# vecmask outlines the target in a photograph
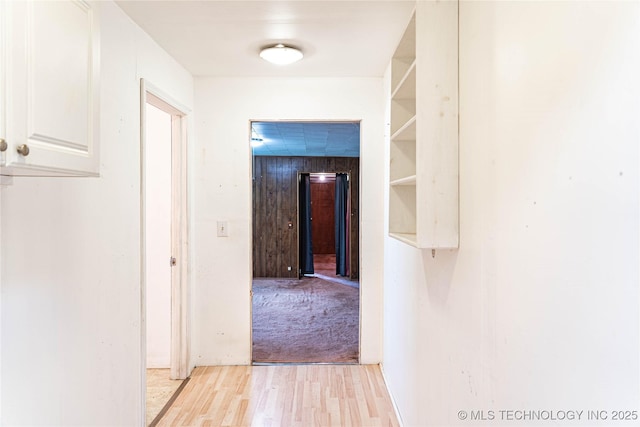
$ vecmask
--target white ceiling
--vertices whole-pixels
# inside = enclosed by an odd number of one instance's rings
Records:
[[[291,1],[245,1],[231,0],[185,1],[181,0],[143,1],[121,0],[116,3],[162,47],[195,76],[226,76],[247,77],[251,76],[318,77],[379,77],[383,75],[413,9],[414,2],[401,0],[322,1],[305,0]],[[266,62],[258,56],[260,48],[278,42],[294,45],[302,50],[305,56],[301,61],[288,66],[277,66]]]
[[[164,49],[195,76],[274,77],[382,77],[412,12],[415,2],[400,0],[319,1],[309,0],[285,1],[267,1],[209,0],[205,1],[161,0],[121,0],[116,3]],[[359,123],[253,123],[264,144],[253,149],[255,155],[359,157]],[[259,57],[260,48],[280,42],[301,48],[305,56],[301,61],[288,66],[277,66],[266,62]]]

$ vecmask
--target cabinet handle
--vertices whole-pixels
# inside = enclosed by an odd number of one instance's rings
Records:
[[[8,146],[8,145],[4,139],[0,138],[0,152],[3,152],[7,150]]]
[[[21,144],[23,145],[19,145],[17,148],[18,153],[22,155],[22,156],[26,156],[28,155],[30,151],[29,147],[25,144]]]

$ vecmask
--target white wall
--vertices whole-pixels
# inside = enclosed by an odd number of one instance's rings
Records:
[[[0,423],[3,418],[2,415],[2,357],[3,352],[2,343],[2,330],[3,332],[2,321],[3,317],[2,310],[2,289],[1,285],[2,281],[2,245],[0,244]],[[2,241],[2,224],[1,217],[2,195],[3,193],[1,185],[4,183],[0,181],[0,242]]]
[[[639,225],[638,144],[640,137],[640,4],[636,2],[460,2],[460,250],[438,251],[434,260],[429,249],[422,252],[385,238],[384,370],[406,426],[480,425],[480,421],[459,421],[457,411],[517,409],[639,410]],[[491,425],[507,424],[496,411]],[[595,424],[584,419],[571,425]]]
[[[195,276],[194,315],[198,322],[194,325],[193,346],[194,361],[197,365],[218,364],[246,364],[251,362],[251,335],[250,301],[252,244],[251,237],[251,156],[249,142],[249,123],[251,119],[361,120],[361,172],[362,176],[361,237],[361,273],[362,321],[361,360],[365,363],[375,363],[381,360],[382,237],[383,227],[383,175],[384,141],[383,137],[384,97],[381,78],[310,78],[306,79],[198,78],[196,82],[196,145],[192,167],[194,175],[194,230]],[[229,237],[216,238],[216,220],[228,220]]]
[[[1,189],[2,269],[1,295],[2,338],[2,425],[84,425],[134,426],[143,420],[141,361],[140,288],[140,207],[139,78],[143,77],[186,106],[193,106],[193,78],[152,41],[112,2],[98,2],[101,13],[101,178],[15,178],[12,186]]]
[[[171,348],[171,268],[169,260],[172,252],[171,239],[171,194],[172,142],[171,115],[150,104],[146,104],[146,142],[145,151],[146,219],[145,230],[146,246],[145,266],[146,276],[146,353],[147,368],[169,368]]]

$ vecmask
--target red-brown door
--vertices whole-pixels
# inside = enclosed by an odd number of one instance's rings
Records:
[[[335,200],[335,180],[328,176],[325,181],[311,180],[312,245],[314,254],[335,254],[335,222],[334,218]]]

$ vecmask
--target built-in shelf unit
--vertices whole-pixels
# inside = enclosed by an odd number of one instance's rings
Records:
[[[416,8],[392,59],[391,67],[390,134],[389,230],[390,236],[418,248],[457,248],[459,243],[458,208],[458,2],[434,2],[421,0],[416,2]]]

